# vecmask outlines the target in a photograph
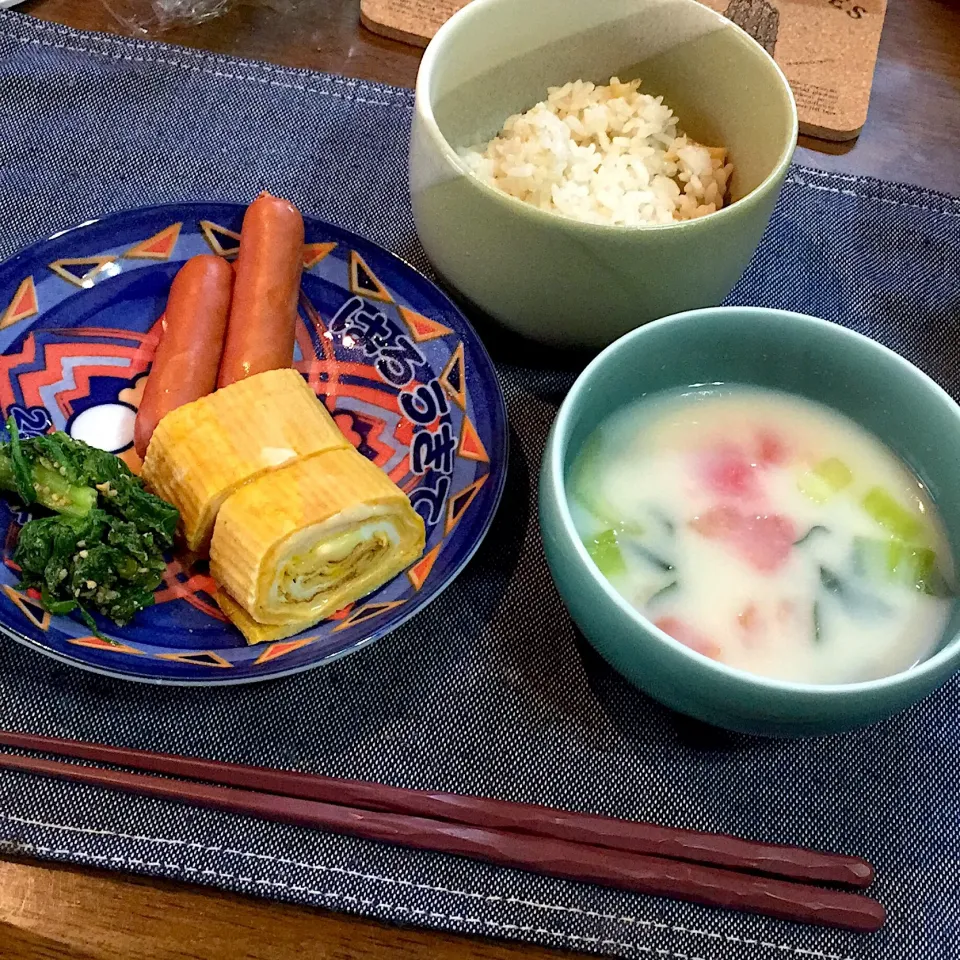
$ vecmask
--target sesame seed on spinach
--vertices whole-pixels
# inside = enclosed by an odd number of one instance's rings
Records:
[[[179,517],[175,507],[145,490],[141,482],[120,459],[59,432],[27,439],[20,438],[13,419],[6,421],[10,442],[0,442],[0,488],[17,496],[26,506],[41,506],[55,513],[31,519],[21,529],[13,560],[20,566],[22,585],[39,589],[43,606],[53,614],[78,613],[89,628],[99,635],[91,610],[122,625],[154,601],[154,591],[161,585],[166,565],[163,552],[171,548]]]

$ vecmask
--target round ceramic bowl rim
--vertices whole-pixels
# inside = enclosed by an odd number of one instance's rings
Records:
[[[479,16],[484,8],[499,5],[515,4],[516,0],[472,0],[444,23],[427,46],[421,61],[415,85],[415,110],[439,148],[443,158],[485,196],[520,215],[526,215],[545,225],[566,226],[611,236],[637,235],[654,232],[705,229],[704,224],[718,223],[746,207],[753,207],[774,190],[785,176],[794,154],[799,130],[796,103],[789,82],[778,64],[754,38],[727,18],[695,0],[675,0],[699,8],[706,16],[714,18],[721,27],[738,35],[746,50],[766,61],[778,77],[790,110],[790,133],[774,166],[764,179],[747,194],[717,211],[691,220],[657,224],[639,224],[633,225],[594,223],[580,220],[557,212],[541,210],[486,183],[472,172],[442,133],[436,120],[429,91],[433,71],[448,38],[461,29],[466,30],[472,17]]]
[[[653,638],[687,658],[691,666],[718,673],[728,679],[754,688],[808,698],[830,698],[891,689],[938,672],[948,662],[960,659],[960,632],[956,633],[936,654],[905,670],[874,680],[840,684],[820,684],[796,682],[767,677],[721,663],[691,649],[660,629],[628,603],[595,566],[576,532],[568,505],[564,477],[564,463],[571,422],[583,394],[594,387],[597,376],[612,357],[652,328],[691,323],[706,314],[748,315],[766,322],[796,323],[825,330],[854,349],[871,352],[894,361],[908,378],[934,398],[945,401],[954,408],[960,430],[960,407],[937,383],[898,354],[872,339],[823,319],[804,314],[770,308],[721,306],[687,311],[653,321],[626,334],[607,347],[584,369],[563,401],[553,427],[553,440],[549,447],[548,480],[556,498],[565,536],[573,547],[583,573],[590,576],[620,613]]]

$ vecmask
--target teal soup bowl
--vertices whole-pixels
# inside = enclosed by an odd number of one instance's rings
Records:
[[[939,511],[956,559],[960,536],[960,408],[938,385],[898,355],[861,335],[817,318],[768,309],[731,307],[699,310],[668,317],[632,331],[602,352],[583,372],[563,403],[551,432],[541,469],[539,509],[544,548],[555,583],[575,622],[603,657],[641,690],[677,711],[729,730],[772,736],[826,735],[870,724],[906,709],[941,686],[960,666],[960,612],[956,603],[935,653],[905,671],[878,680],[832,685],[786,682],[751,674],[707,658],[663,633],[622,598],[593,564],[574,527],[566,495],[569,471],[590,432],[611,413],[644,396],[697,384],[730,383],[775,389],[818,401],[855,420],[896,453],[926,486]]]
[[[448,283],[507,328],[528,338],[558,347],[602,347],[642,323],[675,312],[719,303],[734,285],[757,248],[787,172],[797,136],[797,113],[789,85],[774,60],[742,29],[695,0],[473,0],[443,25],[425,52],[417,79],[410,159],[411,196],[418,235],[431,262]],[[614,74],[624,81],[640,77],[642,92],[661,95],[678,117],[683,131],[704,144],[725,147],[734,166],[729,206],[699,219],[653,226],[620,226],[586,223],[529,205],[470,174],[458,151],[493,139],[508,118],[546,99],[548,87],[580,79],[606,84]]]

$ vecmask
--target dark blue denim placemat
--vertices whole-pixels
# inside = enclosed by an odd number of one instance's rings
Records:
[[[694,960],[874,960],[935,960],[960,957],[960,683],[955,682],[914,710],[862,733],[805,742],[768,742],[720,734],[672,715],[633,690],[587,649],[570,624],[548,578],[535,523],[535,479],[546,432],[573,374],[553,371],[534,356],[522,366],[498,333],[481,328],[498,359],[514,434],[508,493],[487,543],[455,585],[423,615],[373,647],[321,670],[262,685],[204,690],[156,688],[107,680],[59,665],[10,642],[0,642],[0,726],[416,786],[492,795],[859,853],[874,859],[890,921],[881,935],[865,938],[622,894],[426,854],[6,773],[0,775],[0,845],[45,857],[176,878],[397,921],[625,956]],[[0,15],[0,254],[103,211],[191,198],[247,201],[265,186],[298,202],[305,211],[362,232],[424,268],[408,206],[405,169],[411,92],[114,37],[86,35],[14,14]],[[956,394],[960,391],[960,201],[903,186],[794,168],[762,249],[732,299],[811,312],[852,326],[899,350]]]

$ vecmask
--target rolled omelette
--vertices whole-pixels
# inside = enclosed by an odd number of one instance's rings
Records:
[[[210,573],[219,585],[218,600],[223,611],[251,643],[280,639],[298,633],[380,587],[421,556],[425,543],[425,525],[404,494],[379,468],[350,446],[300,459],[240,487],[221,505],[210,547]]]
[[[292,461],[337,449],[354,450],[320,401],[296,369],[282,369],[261,373],[171,411],[158,423],[148,448],[141,475],[151,491],[178,507],[187,548],[195,554],[206,555],[218,512],[223,504],[238,488]]]

